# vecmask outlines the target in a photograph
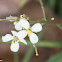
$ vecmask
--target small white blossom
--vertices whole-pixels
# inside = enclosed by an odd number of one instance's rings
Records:
[[[25,29],[29,28],[29,24],[27,20],[24,18],[23,19],[23,15],[20,16],[21,18],[17,24],[15,25],[15,29],[18,30],[22,30],[22,27],[27,28]]]
[[[18,39],[17,35],[18,37],[18,32],[14,31],[11,31],[13,35],[13,37],[11,34],[7,34],[4,36],[2,36],[2,38],[3,42],[7,42],[11,40],[13,40],[11,46],[10,47],[11,51],[16,52],[19,50],[19,42],[18,44],[19,41],[22,42],[27,45],[26,41],[22,38],[20,39]]]
[[[24,19],[22,23],[21,21],[21,26],[27,30],[22,30],[18,32],[18,38],[21,39],[19,38],[24,38],[28,35],[31,42],[32,43],[34,44],[38,42],[38,37],[35,33],[39,32],[42,30],[42,27],[40,23],[38,23],[34,24],[31,28],[29,22],[27,21],[28,22],[24,22]],[[32,32],[36,32],[34,33]]]

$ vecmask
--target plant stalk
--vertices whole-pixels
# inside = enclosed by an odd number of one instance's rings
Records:
[[[42,0],[40,0],[40,3],[43,14],[44,19],[46,22],[46,17],[44,8]]]

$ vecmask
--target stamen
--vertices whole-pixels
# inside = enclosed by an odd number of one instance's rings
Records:
[[[19,43],[19,40],[18,41]]]
[[[28,30],[26,32],[28,35],[32,33],[30,32],[32,31]]]
[[[36,45],[35,44],[33,45],[35,48],[36,56],[38,56],[39,55],[37,49]]]
[[[12,43],[15,44],[15,41],[13,39]]]
[[[23,19],[22,17],[21,20]]]
[[[14,38],[12,42],[14,45],[16,40],[17,41],[19,42],[19,39],[18,38],[14,36]]]

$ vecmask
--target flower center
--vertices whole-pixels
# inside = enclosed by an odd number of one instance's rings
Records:
[[[28,30],[26,32],[28,35],[32,33],[30,32],[32,31]]]
[[[14,40],[12,42],[14,45],[16,40],[17,41],[19,42],[19,39],[18,38],[14,36]]]
[[[22,17],[21,20],[23,19]]]
[[[15,44],[15,41],[12,41],[13,44]]]

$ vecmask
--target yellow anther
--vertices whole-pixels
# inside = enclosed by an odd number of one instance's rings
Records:
[[[51,18],[52,22],[54,19],[55,18]]]
[[[12,41],[13,44],[16,44],[14,43],[16,42]]]
[[[23,19],[22,17],[21,20]]]
[[[31,31],[29,30],[26,31],[27,34],[31,34]]]
[[[19,43],[19,40],[18,41]]]

